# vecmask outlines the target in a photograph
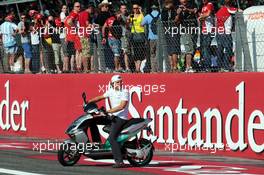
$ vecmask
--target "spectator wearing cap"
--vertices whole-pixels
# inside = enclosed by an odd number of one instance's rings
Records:
[[[113,3],[109,2],[107,1],[109,0],[103,0],[98,6],[99,10],[100,10],[95,22],[100,26],[102,27],[105,23],[105,22],[111,15],[109,10],[110,6]]]
[[[30,64],[32,57],[32,51],[29,36],[29,24],[27,22],[26,15],[22,14],[21,16],[21,20],[18,24],[18,26],[19,32],[21,36],[21,41],[24,53],[24,61],[25,69],[24,73],[29,74],[31,73],[30,68]]]
[[[179,16],[176,11],[175,4],[174,6],[173,0],[165,0],[165,6],[162,10],[162,12],[161,16],[164,28],[165,33],[165,37],[166,45],[168,52],[170,63],[170,72],[178,72],[178,66],[177,68],[178,61],[178,57],[181,53],[180,38],[180,32],[175,32],[173,35],[171,31],[172,28],[177,29],[178,27]],[[168,29],[169,31],[169,32],[167,31]]]
[[[179,23],[184,30],[181,31],[181,43],[184,47],[185,63],[186,63],[185,68],[186,68],[185,72],[190,73],[195,72],[192,68],[192,60],[196,47],[198,32],[197,14],[198,10],[197,6],[193,3],[190,2],[190,0],[180,0],[180,4],[177,9],[177,13],[180,17]]]
[[[151,58],[150,56],[151,68],[151,72],[154,73],[159,71],[159,67],[157,55],[157,49],[158,31],[158,21],[161,17],[160,13],[158,10],[158,6],[156,5],[152,5],[151,8],[152,9],[151,13],[146,15],[142,23],[142,26],[147,25],[148,25],[148,38],[150,46],[150,50]]]
[[[5,53],[7,55],[8,61],[8,71],[14,72],[14,63],[15,55],[17,51],[17,45],[15,37],[16,33],[18,33],[18,28],[16,24],[14,22],[13,24],[14,17],[13,15],[9,15],[5,17],[5,21],[0,27],[0,34],[2,35],[2,39]]]
[[[214,12],[214,5],[208,0],[203,0],[203,5],[201,13],[199,18],[198,19],[201,23],[202,27],[201,40],[202,56],[204,59],[204,61],[203,66],[205,70],[208,70],[210,68],[211,64],[211,54],[212,56],[211,49],[211,43],[213,39],[215,31],[214,30],[215,25]]]
[[[233,42],[232,35],[233,21],[232,15],[235,15],[238,10],[237,8],[233,7],[232,6],[232,1],[230,0],[225,0],[224,5],[218,10],[216,14],[217,24],[217,33],[216,37],[218,50],[217,48],[217,56],[219,64],[221,68],[227,71],[231,71],[231,59],[234,55],[233,50]]]
[[[32,52],[31,69],[32,72],[35,73],[44,73],[46,70],[43,59],[43,48],[42,39],[40,38],[44,37],[40,35],[41,31],[44,27],[43,23],[43,16],[37,12],[33,10],[30,10],[29,15],[31,19],[30,30],[30,36]]]
[[[72,12],[70,14],[65,20],[66,34],[66,41],[67,45],[68,57],[70,59],[71,71],[74,72],[75,72],[74,68],[75,58],[76,56],[76,60],[77,68],[80,69],[81,65],[81,61],[79,53],[80,49],[81,51],[81,46],[80,39],[78,36],[78,30],[77,26],[79,11],[80,13],[81,6],[79,2],[75,2],[77,3],[74,3],[74,8]],[[67,72],[69,71],[69,67],[67,67],[66,66],[65,71]],[[67,66],[69,65],[69,60],[67,60]]]
[[[99,71],[105,70],[107,72],[112,72],[112,70],[114,66],[113,62],[111,62],[112,58],[112,53],[110,47],[109,49],[108,41],[105,45],[101,44],[102,39],[102,28],[108,18],[112,16],[111,15],[109,11],[109,8],[112,3],[107,0],[104,0],[99,4],[98,9],[99,7],[99,12],[95,20],[95,23],[99,25],[100,29],[100,33],[101,34],[97,35],[97,39],[99,54]]]

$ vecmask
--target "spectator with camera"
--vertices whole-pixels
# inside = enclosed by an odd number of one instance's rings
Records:
[[[146,58],[146,51],[145,40],[146,42],[145,34],[145,30],[143,26],[141,25],[144,19],[144,16],[141,10],[141,7],[137,4],[133,4],[133,12],[130,16],[131,32],[131,37],[130,39],[132,47],[132,52],[133,58],[135,65],[135,70],[138,74],[140,71],[140,69],[142,61]]]

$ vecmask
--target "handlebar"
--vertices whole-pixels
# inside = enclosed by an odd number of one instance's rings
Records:
[[[82,93],[82,97],[85,105],[86,104],[88,103],[86,99],[86,93],[84,92]]]

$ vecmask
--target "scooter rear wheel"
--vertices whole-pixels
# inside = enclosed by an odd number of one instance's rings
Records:
[[[139,167],[141,166],[145,166],[149,164],[153,157],[153,147],[152,147],[148,154],[144,159],[140,159],[140,160],[136,158],[132,157],[129,157],[128,155],[127,159],[129,163],[133,166]],[[140,139],[139,142],[140,145],[139,145],[141,148],[149,144],[153,144],[148,140],[146,139]]]
[[[60,150],[58,152],[58,161],[59,161],[61,165],[66,166],[72,166],[76,164],[79,160],[81,156],[81,154],[76,150],[71,150],[70,147],[71,149],[71,144],[69,143],[65,144],[63,144],[60,146]]]

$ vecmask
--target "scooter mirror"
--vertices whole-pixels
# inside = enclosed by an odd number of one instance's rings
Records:
[[[82,98],[83,98],[85,105],[87,103],[86,100],[86,93],[84,92],[82,94]]]

